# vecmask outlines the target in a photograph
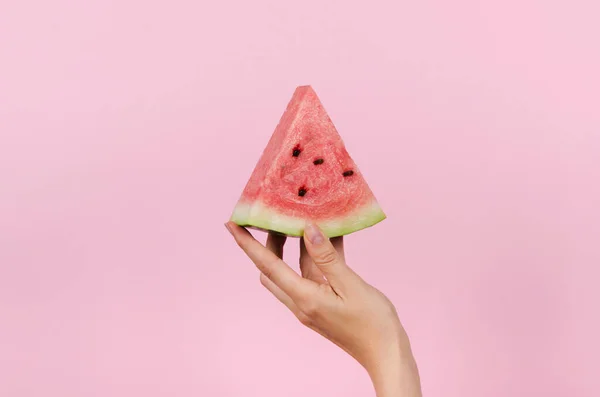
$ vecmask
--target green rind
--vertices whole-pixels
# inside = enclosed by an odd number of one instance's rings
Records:
[[[239,202],[236,206],[231,217],[231,221],[241,226],[248,227],[265,231],[271,231],[294,237],[299,237],[303,236],[306,219],[287,216],[263,205],[260,202],[250,203]],[[359,208],[342,217],[316,222],[326,236],[330,238],[347,235],[372,226],[386,219],[386,216],[376,201]]]

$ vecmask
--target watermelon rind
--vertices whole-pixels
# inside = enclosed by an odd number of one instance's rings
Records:
[[[260,230],[279,233],[291,237],[299,237],[303,236],[305,227],[308,221],[307,219],[284,214],[265,205],[261,201],[257,201],[250,203],[238,202],[234,209],[231,220],[238,225]],[[355,209],[341,217],[324,220],[314,221],[328,238],[347,235],[372,226],[386,219],[386,216],[377,202],[373,202]]]

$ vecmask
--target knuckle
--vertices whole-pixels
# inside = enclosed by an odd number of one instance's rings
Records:
[[[268,281],[268,280],[264,273],[261,272],[259,278],[260,282],[263,286],[267,287]]]
[[[266,279],[272,280],[272,272],[269,268],[265,267],[260,267],[260,269],[259,269]],[[263,284],[263,286],[266,282],[266,280],[261,280]]]
[[[298,305],[299,305],[300,310],[307,316],[311,318],[317,316],[320,312],[321,308],[319,303],[316,299],[308,298],[309,299],[304,299],[300,301]]]
[[[305,325],[303,326],[311,327],[313,324],[313,322],[311,318],[303,313],[298,313],[297,317],[301,324]]]
[[[272,280],[273,274],[274,274],[274,270],[277,266],[278,265],[277,261],[276,261],[271,260],[264,263],[258,263],[257,267],[258,267],[260,271],[264,274],[264,276],[271,280]]]
[[[319,260],[320,265],[324,265],[326,266],[331,265],[337,261],[337,254],[335,251],[331,250],[327,250],[320,255]]]

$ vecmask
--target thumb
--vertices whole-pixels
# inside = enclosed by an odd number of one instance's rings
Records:
[[[307,252],[315,264],[321,271],[333,289],[338,293],[344,290],[350,280],[352,273],[346,265],[331,242],[323,233],[317,225],[311,223],[306,226],[304,233],[304,239]]]

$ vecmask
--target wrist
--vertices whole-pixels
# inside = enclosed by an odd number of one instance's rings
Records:
[[[383,352],[379,355],[379,359],[367,370],[372,381],[377,397],[421,397],[422,395],[418,370],[408,342],[404,344],[394,344],[390,346]]]

